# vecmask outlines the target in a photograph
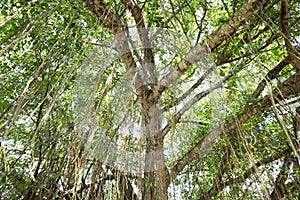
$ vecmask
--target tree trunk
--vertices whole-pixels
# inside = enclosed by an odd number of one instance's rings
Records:
[[[142,192],[142,199],[145,200],[153,199],[156,200],[164,200],[168,199],[169,173],[165,164],[165,159],[163,151],[163,138],[160,134],[161,126],[161,117],[159,106],[151,102],[148,102],[148,99],[146,99],[143,104],[143,111],[145,127],[144,137],[146,138],[146,148],[145,167]]]

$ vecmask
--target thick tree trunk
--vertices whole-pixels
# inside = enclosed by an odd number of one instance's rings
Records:
[[[166,167],[164,162],[163,153],[156,154],[154,155],[150,153],[146,158],[147,159],[153,163],[147,163],[149,168],[152,167],[152,168],[150,172],[146,171],[144,174],[143,188],[142,193],[142,199],[145,200],[151,199],[160,200],[167,200],[168,198],[169,175]],[[162,147],[162,144],[158,146]],[[152,150],[154,150],[153,147]]]
[[[161,126],[161,117],[159,106],[151,102],[148,102],[148,99],[145,99],[143,105],[143,111],[145,127],[146,146],[145,169],[144,176],[142,192],[142,199],[145,200],[151,199],[158,200],[164,200],[168,199],[169,174],[165,164],[165,158],[163,152],[163,138],[160,134]]]

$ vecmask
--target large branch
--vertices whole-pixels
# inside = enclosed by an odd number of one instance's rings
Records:
[[[127,27],[123,24],[120,18],[109,10],[102,0],[83,0],[85,3],[87,8],[93,12],[103,26],[109,29],[115,35],[116,43],[116,49],[120,54],[122,59],[126,66],[126,70],[130,75],[134,86],[136,87],[138,95],[141,96],[145,93],[146,87],[139,87],[142,82],[141,77],[135,72],[136,64],[129,46],[129,42],[128,37],[126,34]]]
[[[258,39],[260,35],[264,33],[270,29],[270,26],[266,26],[265,28],[261,29],[257,27],[259,22],[263,17],[260,13],[265,13],[267,12],[274,7],[274,5],[278,3],[281,0],[274,0],[276,1],[272,1],[269,5],[264,7],[257,16],[251,20],[249,24],[242,29],[233,33],[228,40],[221,45],[217,46],[219,47],[214,51],[217,51],[222,48],[224,51],[221,55],[223,55],[219,59],[217,63],[217,66],[227,63],[233,60],[237,60],[246,56],[245,54],[241,56],[238,58],[234,58],[232,59],[233,54],[234,56],[234,51],[230,51],[225,54],[225,51],[229,49],[227,48],[232,41],[232,38],[234,38],[239,35],[243,35],[240,40],[237,44],[237,46],[241,46],[249,43],[253,43],[255,41],[254,40]],[[269,45],[266,44],[271,42],[279,37],[279,34],[274,34],[277,36],[272,36],[273,40],[272,38],[270,42],[270,39],[265,42],[266,43],[265,47],[261,48],[258,49],[261,50],[268,46]],[[248,31],[253,29],[257,29],[258,33],[252,36],[248,34],[242,34],[246,32],[249,33]],[[253,52],[259,52],[256,50],[252,50],[252,56]]]
[[[100,22],[102,24],[107,28],[113,32],[115,34],[124,31],[124,27],[122,23],[120,18],[111,12],[106,6],[103,1],[104,0],[82,0],[86,3],[86,7],[94,13]]]
[[[200,45],[196,45],[187,55],[183,61],[179,63],[177,70],[171,73],[163,80],[161,85],[167,86],[171,84],[181,76],[184,72],[188,70],[193,63],[200,61],[203,57],[203,55],[212,51],[226,39],[230,37],[230,35],[234,33],[238,28],[248,20],[248,18],[264,5],[266,4],[267,0],[251,0],[242,5],[240,9],[235,13],[231,19],[230,19],[216,30],[213,34],[212,33],[204,43]],[[159,92],[163,92],[165,88],[160,88]]]
[[[179,173],[183,170],[186,165],[192,161],[200,156],[203,156],[204,150],[210,147],[214,142],[218,138],[223,134],[226,134],[237,128],[238,124],[233,119],[233,121],[224,125],[224,128],[219,128],[215,129],[208,133],[206,137],[201,141],[196,144],[194,148],[193,148],[180,159],[175,166],[171,169],[170,176],[170,180],[173,181]],[[294,95],[300,95],[300,74],[297,73],[286,80],[282,83],[278,85],[278,88],[274,90],[271,94],[276,101],[277,102],[285,98],[288,98]],[[261,102],[248,107],[245,112],[236,117],[239,119],[239,123],[243,123],[247,121],[257,114],[271,107],[272,103],[270,96],[266,96]]]
[[[289,19],[289,0],[282,0],[281,7],[281,25],[284,36],[285,45],[292,63],[296,67],[300,70],[300,61],[298,58],[299,54],[295,48],[292,44],[290,38],[291,40],[291,35],[290,31],[289,22],[288,17]]]
[[[283,68],[289,64],[289,59],[286,57],[274,68],[268,72],[266,76],[259,84],[256,89],[253,93],[253,97],[255,98],[259,98],[258,97],[264,89],[268,82],[276,78],[282,70]]]
[[[268,39],[266,41],[264,45],[257,48],[257,49],[249,51],[238,57],[232,59],[232,55],[235,53],[231,51],[225,54],[225,50],[228,48],[230,42],[232,42],[232,38],[236,37],[236,36],[241,34],[241,32],[236,31],[238,32],[233,33],[229,39],[227,39],[226,43],[218,46],[218,47],[219,48],[214,51],[218,51],[221,47],[224,51],[222,54],[221,58],[217,61],[216,65],[218,66],[223,64],[232,62],[251,55],[251,56],[255,56],[261,51],[267,47],[271,44],[281,36],[282,36],[282,33],[273,33],[273,35]],[[270,29],[270,25],[268,25],[263,29],[262,29],[255,35],[251,37],[249,34],[245,34],[241,40],[238,44],[239,45],[237,46],[246,44],[252,42],[256,39],[263,33]],[[261,17],[265,18],[267,17],[262,16],[258,16],[258,18],[252,21],[255,21],[247,27],[244,29],[249,30],[254,29],[256,25],[257,27],[257,22]],[[276,0],[265,9],[261,12],[266,12],[271,8],[277,3],[278,3],[278,0]],[[300,21],[300,16],[292,22],[290,26],[291,28],[298,24],[299,19]],[[267,19],[264,20],[268,21]],[[295,50],[297,51],[296,47]],[[268,22],[271,23],[273,22]]]
[[[144,18],[142,14],[142,11],[137,4],[133,3],[133,1],[129,0],[122,0],[123,4],[125,4],[132,14],[134,18],[141,43],[144,50],[144,63],[142,63],[144,68],[148,71],[150,78],[150,79],[153,83],[157,83],[157,79],[155,75],[155,62],[153,52],[152,50],[148,31],[145,24]]]

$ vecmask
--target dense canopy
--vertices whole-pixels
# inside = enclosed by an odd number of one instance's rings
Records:
[[[299,199],[300,190],[300,43],[300,4],[298,0],[154,0],[150,1],[144,0],[1,0],[0,8],[0,199],[191,199]]]

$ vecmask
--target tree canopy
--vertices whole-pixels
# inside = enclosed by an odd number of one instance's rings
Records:
[[[2,0],[0,4],[0,163],[0,199],[207,199],[298,199],[300,192],[300,99],[300,5],[298,0],[170,0],[166,1],[112,0]]]

